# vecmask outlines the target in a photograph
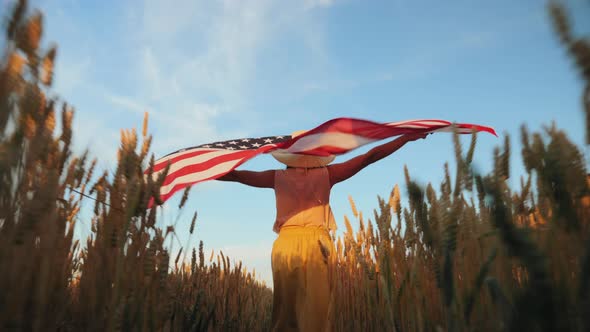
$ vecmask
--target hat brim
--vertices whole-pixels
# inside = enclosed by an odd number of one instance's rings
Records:
[[[327,156],[314,156],[308,155],[294,154],[278,150],[271,152],[271,155],[278,161],[290,167],[303,168],[312,168],[321,167],[325,166],[329,164],[335,159],[335,155]]]

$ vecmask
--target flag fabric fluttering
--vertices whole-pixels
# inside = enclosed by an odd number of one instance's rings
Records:
[[[275,151],[318,156],[340,155],[367,144],[395,136],[412,133],[452,132],[454,127],[460,133],[467,134],[476,131],[487,132],[497,136],[493,128],[479,125],[455,123],[442,120],[415,120],[387,123],[378,123],[366,120],[347,118],[338,118],[326,122],[319,126],[295,137],[289,135],[254,138],[246,138],[215,142],[182,149],[167,155],[157,160],[154,165],[152,176],[155,180],[168,166],[168,172],[160,188],[160,198],[163,203],[176,192],[197,183],[218,178],[233,170],[248,160],[258,155]]]

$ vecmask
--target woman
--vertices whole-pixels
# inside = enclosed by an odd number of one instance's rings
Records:
[[[279,234],[273,245],[272,254],[272,265],[274,289],[272,323],[272,331],[302,331],[309,332],[330,330],[330,307],[332,296],[329,271],[329,267],[333,258],[334,246],[329,231],[337,229],[329,203],[330,190],[332,186],[349,178],[365,167],[393,153],[408,142],[427,137],[426,133],[405,135],[385,144],[378,146],[363,154],[342,163],[327,166],[335,157],[324,157],[272,154],[276,159],[286,164],[287,168],[283,170],[271,170],[259,172],[235,170],[217,179],[224,181],[233,181],[260,188],[271,188],[275,189],[277,215],[273,230]]]

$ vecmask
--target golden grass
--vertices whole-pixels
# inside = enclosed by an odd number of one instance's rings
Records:
[[[338,331],[375,331],[396,329],[401,331],[462,330],[496,330],[524,328],[531,330],[581,330],[588,323],[582,313],[585,308],[581,296],[584,272],[589,266],[580,263],[589,247],[590,233],[587,202],[590,197],[582,156],[561,131],[549,127],[543,144],[538,146],[547,152],[537,160],[524,160],[537,163],[529,169],[528,180],[520,191],[513,191],[508,187],[506,171],[498,168],[508,166],[498,159],[492,175],[484,177],[474,174],[465,160],[457,162],[460,166],[453,180],[450,176],[440,185],[441,193],[437,194],[429,184],[424,191],[407,177],[408,207],[400,207],[398,198],[387,201],[380,198],[373,218],[366,221],[357,218],[358,230],[354,233],[347,216],[345,235],[337,240],[338,247],[335,286],[337,295],[335,325]],[[547,169],[552,161],[559,161],[559,168]],[[497,157],[508,159],[506,147]],[[531,190],[531,181],[535,177],[537,192]],[[564,185],[564,191],[554,192],[558,185]],[[475,191],[469,183],[481,183]],[[527,150],[532,159],[540,156]],[[567,201],[563,201],[564,192],[569,193]]]
[[[116,171],[99,174],[87,153],[77,156],[71,151],[73,110],[50,95],[56,49],[41,51],[42,17],[39,12],[28,16],[26,1],[18,0],[6,24],[7,42],[0,64],[0,272],[0,330],[113,331],[260,331],[269,330],[272,292],[251,273],[222,254],[212,252],[206,263],[202,241],[198,248],[186,247],[172,259],[164,241],[175,234],[174,227],[156,228],[156,208],[147,209],[149,199],[158,199],[159,179],[144,177],[143,170],[154,162],[149,153],[151,142],[145,117],[141,134],[134,130],[122,130]],[[456,172],[453,177],[445,166],[445,179],[438,185],[417,186],[407,169],[404,191],[395,185],[389,198],[378,200],[378,207],[368,219],[349,197],[355,228],[347,216],[344,220],[346,232],[336,240],[336,250],[332,272],[335,301],[333,324],[337,331],[372,331],[587,330],[590,326],[590,181],[581,151],[554,125],[532,135],[524,126],[521,135],[525,175],[518,190],[509,187],[511,145],[508,136],[494,154],[494,170],[488,175],[479,174],[471,167],[476,143],[475,134],[466,154],[455,135]],[[589,41],[572,36],[564,9],[552,3],[549,8],[560,38],[587,83],[583,101],[586,119],[590,119]],[[81,243],[74,238],[74,228],[81,218],[80,209],[89,194],[95,199],[90,219],[91,235]],[[197,214],[193,215],[188,234],[194,234]],[[179,209],[185,205],[189,190],[183,194]]]
[[[18,1],[7,27],[8,38],[0,68],[0,267],[0,329],[45,331],[50,330],[92,331],[129,330],[168,330],[172,331],[233,330],[245,331],[260,330],[269,325],[272,292],[250,273],[220,254],[217,263],[205,264],[202,242],[198,252],[194,251],[191,264],[178,266],[181,252],[176,256],[173,267],[164,241],[175,233],[172,227],[163,230],[156,227],[156,209],[147,209],[148,201],[157,194],[162,177],[156,181],[144,176],[143,170],[154,161],[148,159],[151,138],[147,133],[147,115],[140,136],[135,129],[121,131],[121,144],[117,152],[118,162],[115,172],[95,175],[96,160],[90,160],[87,153],[76,157],[71,150],[73,109],[46,94],[51,85],[56,48],[51,48],[45,53],[40,49],[42,32],[42,15],[37,12],[27,17],[27,1]],[[81,217],[80,208],[90,194],[95,197],[91,220],[91,234],[83,244],[74,239],[74,227]],[[56,132],[56,119],[60,119],[61,133]],[[196,220],[195,213],[189,232],[193,233]],[[187,190],[181,205],[187,200]]]

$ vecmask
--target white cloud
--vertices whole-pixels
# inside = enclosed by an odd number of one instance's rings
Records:
[[[187,101],[177,104],[173,114],[155,112],[151,117],[151,123],[158,127],[163,128],[163,130],[157,130],[154,148],[154,151],[165,152],[193,145],[204,142],[217,140],[220,136],[215,125],[213,123],[213,119],[217,117],[221,112],[218,106],[210,104]]]
[[[54,89],[62,94],[66,96],[71,95],[75,89],[87,79],[94,61],[90,57],[86,57],[80,60],[71,58],[66,55],[64,60],[56,62],[55,75],[55,80]],[[58,58],[60,55],[58,49]]]
[[[154,144],[153,149],[161,153],[171,149],[176,149],[207,140],[214,140],[218,138],[218,134],[214,126],[210,125],[213,118],[217,117],[221,112],[217,106],[209,104],[183,100],[171,104],[175,107],[170,110],[156,110],[152,107],[139,101],[135,98],[126,97],[107,93],[104,98],[115,106],[120,108],[140,115],[147,111],[149,115],[150,129],[156,137]]]
[[[156,100],[161,98],[162,92],[164,87],[162,83],[163,78],[162,77],[161,71],[152,50],[149,48],[144,48],[142,53],[140,65],[141,66],[143,82],[145,82],[145,86],[142,87],[150,98]]]
[[[147,112],[151,112],[148,106],[142,104],[131,98],[116,95],[108,93],[104,95],[105,99],[115,106],[140,114]]]
[[[197,143],[220,138],[229,138],[234,134],[250,134],[247,126],[241,126],[238,131],[219,133],[218,126],[222,115],[225,123],[249,123],[248,119],[256,118],[256,111],[251,107],[250,100],[255,88],[254,83],[264,66],[260,59],[265,49],[281,39],[285,33],[296,37],[323,68],[329,62],[321,29],[302,2],[277,3],[269,0],[237,1],[226,0],[215,2],[207,1],[181,0],[173,5],[164,0],[144,0],[140,9],[135,6],[128,9],[130,58],[136,59],[129,69],[129,73],[137,83],[131,90],[124,93],[107,91],[107,100],[115,106],[135,112],[149,110],[152,121],[150,126],[155,135],[154,152],[159,153]],[[326,7],[332,5],[333,1],[312,1],[315,7]],[[310,90],[302,83],[285,86],[296,86],[305,93]]]
[[[158,44],[163,43],[167,43],[173,45],[177,43],[179,38],[184,37],[187,30],[191,30],[191,28],[196,28],[200,31],[204,31],[207,25],[206,22],[210,12],[206,7],[207,2],[200,0],[175,0],[173,4],[169,1],[157,0],[145,0],[139,6],[135,3],[127,9],[131,17],[136,19],[132,23],[136,29],[135,32],[140,34],[139,37],[146,41]],[[137,12],[142,17],[136,17]]]
[[[198,95],[212,96],[232,106],[242,104],[248,94],[248,84],[255,74],[257,57],[263,44],[267,41],[271,33],[270,2],[266,1],[241,2],[235,1],[224,1],[221,8],[215,8],[209,28],[203,38],[205,43],[204,52],[182,54],[185,60],[179,64],[173,74],[183,87],[189,87]]]

